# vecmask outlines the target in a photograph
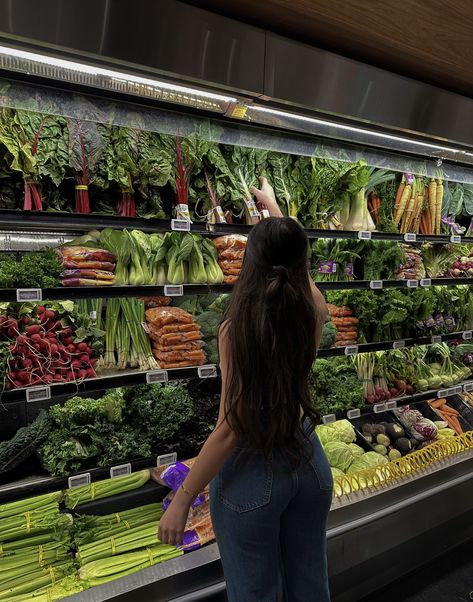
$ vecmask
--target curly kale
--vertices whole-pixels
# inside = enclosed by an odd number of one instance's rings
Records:
[[[356,372],[352,363],[349,359],[341,358],[332,358],[330,359],[320,359],[315,362],[310,377],[310,386],[315,406],[322,415],[334,413],[348,409],[362,407],[364,404],[362,385],[358,379]]]
[[[113,423],[117,423],[121,421],[124,404],[123,396],[117,391],[112,391],[101,398],[97,399],[79,397],[81,396],[74,397],[66,401],[64,405],[55,405],[50,408],[50,416],[58,427],[62,428],[71,429],[85,425],[90,425],[105,420]]]
[[[60,283],[60,275],[63,269],[56,253],[53,249],[40,252],[32,252],[25,254],[19,262],[11,255],[3,256],[0,266],[0,288],[29,288],[33,287],[44,288],[57,287]]]
[[[143,385],[127,389],[125,393],[126,407],[126,413],[128,417],[128,423],[133,426],[141,433],[141,437],[150,441],[153,448],[160,449],[159,445],[165,442],[177,432],[181,424],[193,416],[193,403],[185,384],[170,383],[161,385]]]

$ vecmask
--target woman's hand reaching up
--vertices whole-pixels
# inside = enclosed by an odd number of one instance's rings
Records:
[[[250,191],[256,198],[257,205],[259,210],[267,209],[272,217],[283,217],[283,215],[276,200],[275,194],[273,189],[265,177],[261,176],[259,179],[261,188],[251,187]]]

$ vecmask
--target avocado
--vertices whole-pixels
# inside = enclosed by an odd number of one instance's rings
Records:
[[[395,445],[396,449],[402,452],[409,452],[412,448],[411,441],[405,437],[401,437],[396,440]]]
[[[392,441],[394,441],[401,437],[405,437],[406,435],[405,431],[403,427],[399,425],[394,423],[390,423],[386,428],[386,433]]]
[[[388,447],[391,443],[391,441],[387,435],[383,434],[378,434],[376,438],[377,443],[386,447]]]

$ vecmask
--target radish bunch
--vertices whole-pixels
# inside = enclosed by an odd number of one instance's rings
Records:
[[[9,358],[7,362],[5,389],[80,380],[96,377],[95,366],[97,361],[94,350],[84,341],[79,342],[75,340],[73,327],[63,325],[69,321],[52,309],[44,306],[37,306],[29,313],[16,317],[12,315],[0,315],[0,336],[8,340]]]

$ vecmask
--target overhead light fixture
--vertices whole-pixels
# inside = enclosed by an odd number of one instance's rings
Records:
[[[229,104],[237,102],[236,98],[226,95],[150,78],[47,55],[40,54],[6,46],[0,46],[0,67],[9,70],[79,84],[166,101],[221,112],[225,110]]]
[[[342,123],[322,119],[284,111],[258,105],[252,105],[247,108],[251,117],[251,112],[264,113],[272,115],[286,121],[289,120],[305,122],[318,126],[335,129],[342,131],[355,133],[359,136],[365,136],[367,144],[371,138],[387,141],[391,143],[395,142],[402,146],[406,145],[411,147],[412,152],[416,146],[417,150],[423,149],[434,151],[438,153],[443,153],[473,157],[473,153],[460,149],[424,142],[417,139],[411,139],[404,137],[344,124]],[[360,142],[359,138],[356,142]]]

